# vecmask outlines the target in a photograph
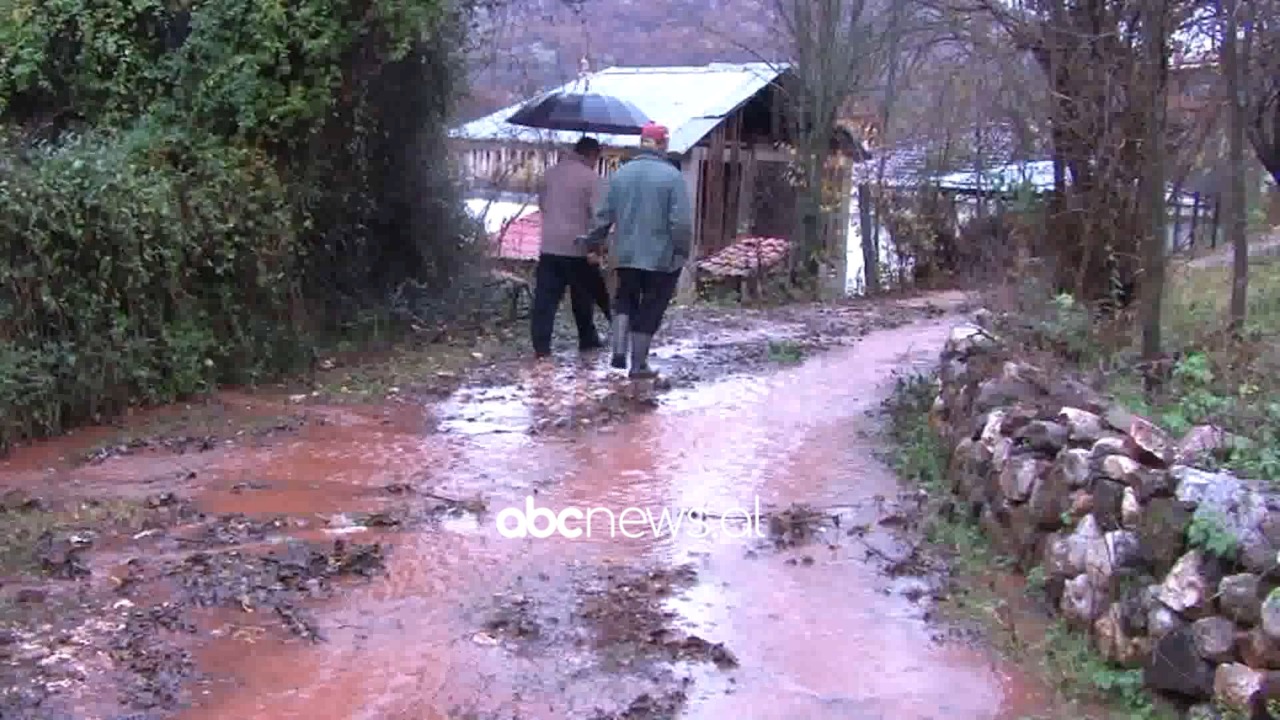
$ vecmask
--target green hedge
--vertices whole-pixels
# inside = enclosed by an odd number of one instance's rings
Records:
[[[106,132],[62,138],[56,147],[12,148],[0,153],[0,450],[19,440],[57,433],[76,423],[111,416],[131,402],[164,402],[211,388],[215,383],[250,381],[297,365],[296,265],[302,257],[286,190],[267,158],[254,151],[145,127],[127,132]]]

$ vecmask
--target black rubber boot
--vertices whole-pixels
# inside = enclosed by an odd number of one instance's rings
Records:
[[[637,333],[631,333],[631,366],[629,377],[636,379],[647,379],[656,377],[657,373],[648,366],[648,358],[652,335]]]
[[[627,369],[628,342],[629,336],[629,316],[622,314],[617,314],[612,318],[611,331],[612,352],[611,367],[618,369]]]

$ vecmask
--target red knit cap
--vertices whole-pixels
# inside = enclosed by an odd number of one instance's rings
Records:
[[[666,127],[653,122],[649,122],[641,128],[641,140],[644,141],[648,140],[657,143],[665,142],[668,138],[668,130]]]

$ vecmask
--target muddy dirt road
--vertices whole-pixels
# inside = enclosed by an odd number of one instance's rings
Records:
[[[914,502],[877,457],[877,410],[894,372],[932,365],[956,317],[915,305],[909,323],[867,333],[845,331],[804,362],[761,363],[749,359],[794,352],[748,330],[720,327],[753,353],[735,355],[706,337],[670,342],[655,361],[677,378],[663,393],[637,398],[602,369],[607,359],[561,359],[559,367],[495,366],[440,405],[310,406],[235,443],[206,442],[184,453],[165,443],[133,443],[68,461],[69,446],[91,443],[95,433],[21,450],[0,465],[0,486],[49,506],[91,496],[141,509],[111,516],[125,530],[84,539],[66,524],[42,535],[44,569],[71,568],[62,580],[37,585],[12,576],[1,586],[10,610],[0,648],[10,683],[31,683],[30,693],[9,692],[13,717],[238,718],[332,720],[567,718],[808,719],[1018,719],[1043,713],[1050,697],[1028,677],[930,620],[931,580],[914,574],[893,520],[909,515]],[[580,537],[504,537],[498,525],[504,508],[524,508],[528,499],[549,510],[593,509]],[[664,512],[681,527],[655,529]]]

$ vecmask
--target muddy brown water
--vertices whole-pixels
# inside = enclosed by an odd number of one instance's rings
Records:
[[[89,487],[147,473],[162,477],[185,472],[182,488],[205,510],[309,517],[309,532],[390,544],[387,577],[351,587],[317,611],[326,641],[316,644],[277,637],[268,620],[223,613],[209,620],[224,630],[202,643],[198,656],[205,677],[195,689],[195,705],[178,716],[187,720],[226,718],[337,720],[481,718],[589,718],[596,708],[617,712],[639,694],[685,685],[689,698],[679,718],[839,719],[1020,718],[1044,711],[1049,695],[1035,682],[982,648],[937,640],[938,630],[902,580],[889,579],[865,557],[865,542],[892,554],[896,545],[886,531],[874,530],[857,543],[832,528],[820,542],[783,550],[768,547],[739,516],[803,503],[844,513],[845,522],[876,521],[876,496],[893,497],[901,486],[875,455],[873,412],[887,393],[893,372],[932,364],[955,318],[941,318],[881,332],[771,375],[734,377],[668,392],[658,408],[607,430],[569,439],[527,434],[537,403],[557,402],[556,394],[593,392],[591,383],[568,381],[575,374],[598,377],[602,371],[581,367],[561,369],[559,387],[532,392],[543,376],[513,377],[513,385],[468,392],[438,408],[439,431],[427,433],[429,408],[357,409],[330,412],[327,421],[260,447],[226,447],[186,457],[119,457],[76,474]],[[689,563],[697,569],[697,583],[668,603],[681,629],[730,648],[738,667],[680,663],[665,669],[604,667],[569,620],[557,628],[548,618],[566,618],[583,586],[612,567],[669,567]],[[657,535],[643,522],[641,537],[621,537],[602,514],[593,515],[590,538],[506,538],[496,528],[500,509],[523,506],[530,495],[539,507],[671,512],[704,511],[707,523]],[[400,482],[456,499],[483,494],[490,510],[396,533],[348,527],[343,515],[413,501],[380,491]],[[484,631],[493,607],[513,599],[536,599],[545,628],[541,639],[525,645]]]

